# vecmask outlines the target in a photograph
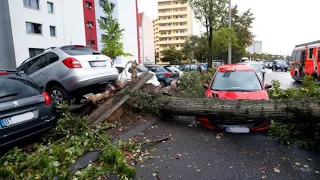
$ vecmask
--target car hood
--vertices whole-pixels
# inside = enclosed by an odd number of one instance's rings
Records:
[[[218,95],[219,98],[224,99],[231,99],[235,100],[240,99],[257,100],[267,100],[269,99],[268,94],[266,90],[263,90],[251,92],[245,92],[227,91],[219,91],[207,90],[206,95],[208,97],[213,97],[213,93],[214,94]]]

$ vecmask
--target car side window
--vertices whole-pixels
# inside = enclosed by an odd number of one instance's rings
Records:
[[[183,70],[186,71],[190,71],[190,65],[185,65],[187,66],[184,66]]]
[[[46,67],[48,65],[49,65],[45,55],[39,57],[41,68],[39,69]]]
[[[59,58],[56,54],[49,52],[51,53],[48,53],[45,55],[48,62],[48,66],[49,65],[59,60]]]
[[[197,65],[191,65],[191,70],[198,70],[198,69]]]
[[[41,66],[39,57],[36,58],[29,62],[29,67],[28,65],[27,74],[29,75],[41,69]]]

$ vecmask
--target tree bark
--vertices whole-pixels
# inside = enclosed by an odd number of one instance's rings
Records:
[[[307,99],[289,100],[226,100],[211,98],[160,98],[155,100],[159,111],[164,114],[190,116],[209,117],[218,120],[232,120],[236,121],[257,120],[272,120],[286,122],[304,122],[316,120],[320,120],[320,101]]]

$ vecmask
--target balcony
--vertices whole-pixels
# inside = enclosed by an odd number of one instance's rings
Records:
[[[159,34],[158,36],[162,38],[163,37],[186,37],[190,34],[186,33],[172,33],[168,34]]]
[[[170,13],[172,14],[170,15],[184,15],[188,14],[188,11],[174,11]]]
[[[160,10],[167,9],[180,8],[189,7],[185,4],[181,5],[182,4],[172,4],[168,5],[161,5],[159,6],[158,4],[158,9]]]

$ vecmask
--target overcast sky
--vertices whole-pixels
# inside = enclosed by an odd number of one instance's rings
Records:
[[[267,53],[280,54],[291,54],[294,45],[311,41],[320,40],[320,16],[319,12],[320,4],[320,0],[232,0],[232,5],[237,4],[240,10],[244,11],[250,8],[255,18],[253,25],[252,31],[255,36],[255,40],[258,40],[262,41],[262,51]],[[139,12],[145,12],[150,18],[155,19],[157,16],[157,0],[138,0]],[[193,30],[194,34],[199,34],[201,30],[199,23],[194,23],[194,27]]]

